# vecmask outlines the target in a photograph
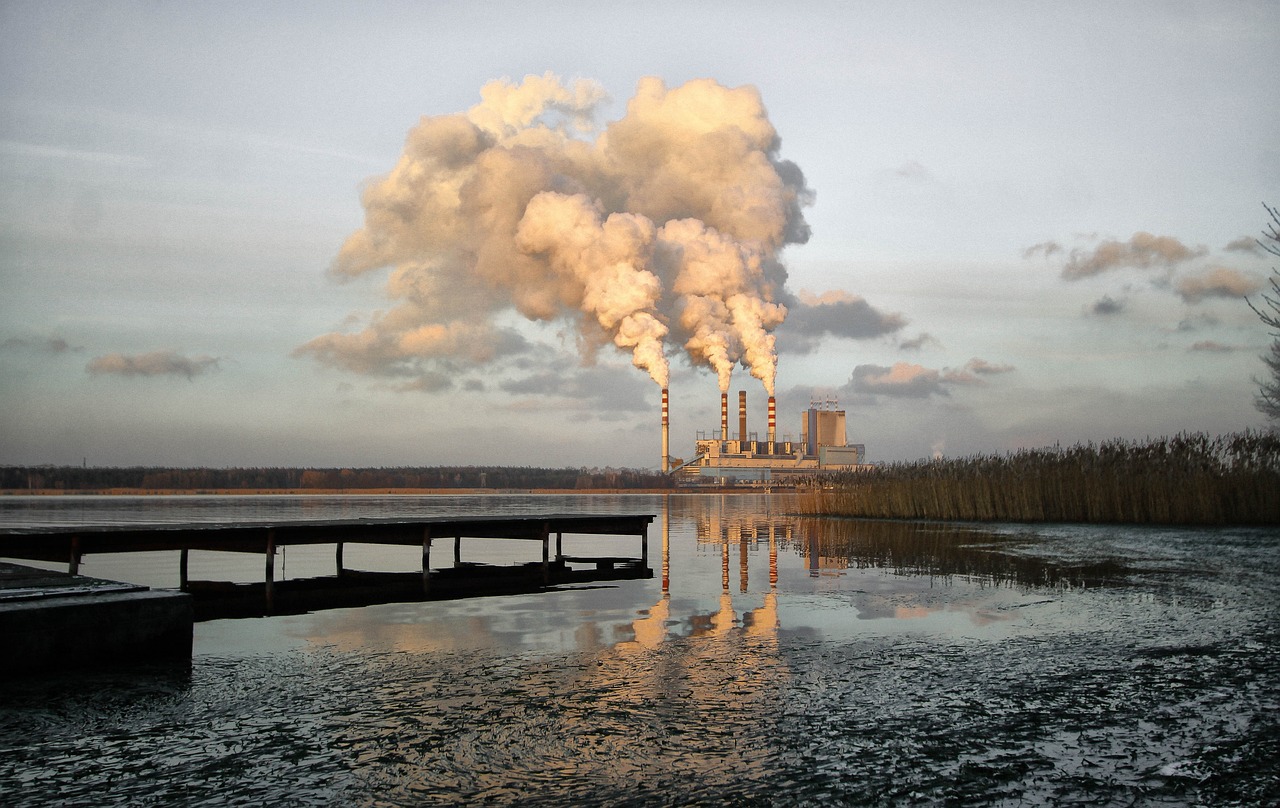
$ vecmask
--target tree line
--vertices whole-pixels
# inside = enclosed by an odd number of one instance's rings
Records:
[[[18,491],[31,490],[87,491],[115,489],[198,491],[244,490],[301,491],[313,490],[426,489],[662,489],[675,487],[671,477],[656,472],[622,468],[564,468],[463,466],[368,468],[192,468],[144,467],[22,466],[0,466],[0,490]]]

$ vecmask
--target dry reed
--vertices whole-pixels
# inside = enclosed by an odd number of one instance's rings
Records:
[[[1022,450],[1002,456],[984,455],[928,461],[902,462],[825,477],[804,499],[801,512],[837,516],[977,521],[1090,522],[1164,524],[1280,524],[1280,433],[1248,431],[1216,437],[1194,432],[1142,442],[1115,440],[1094,444]]]

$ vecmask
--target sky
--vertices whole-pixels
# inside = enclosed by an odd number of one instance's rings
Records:
[[[814,400],[846,410],[849,437],[875,462],[1265,426],[1252,401],[1269,337],[1242,297],[1259,291],[1277,261],[1255,245],[1280,197],[1279,5],[1269,2],[461,3],[185,3],[159,2],[0,2],[0,464],[227,466],[370,466],[491,465],[658,468],[660,375],[670,384],[672,455],[690,457],[696,435],[718,431],[720,386],[747,391],[752,431],[764,432],[766,383],[776,387],[779,438],[798,439],[802,413]]]

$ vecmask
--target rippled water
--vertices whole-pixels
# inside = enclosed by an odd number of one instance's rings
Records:
[[[186,498],[0,502],[2,523],[319,518],[472,512],[618,512],[659,514],[649,543],[655,578],[520,596],[379,606],[295,616],[198,624],[190,669],[140,668],[8,682],[0,690],[0,802],[11,805],[256,804],[413,805],[484,801],[571,804],[1266,804],[1280,798],[1280,582],[1280,530],[1206,530],[861,522],[793,518],[786,497],[747,496]],[[174,553],[86,559],[85,573],[163,586],[176,579]],[[408,569],[418,560],[367,547],[357,567]],[[291,575],[328,574],[332,556],[290,552]],[[242,574],[236,564],[217,557],[204,560],[209,576]],[[246,562],[245,581],[262,572],[257,557]],[[467,553],[521,554],[467,544]]]

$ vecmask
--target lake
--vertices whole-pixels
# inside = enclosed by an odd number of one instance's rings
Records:
[[[651,579],[572,586],[535,594],[339,609],[304,615],[198,623],[191,666],[152,665],[8,681],[0,691],[0,802],[10,805],[260,804],[411,805],[471,802],[595,805],[748,804],[1261,804],[1280,799],[1280,529],[925,523],[800,518],[787,495],[507,495],[482,496],[114,497],[0,497],[1,525],[351,518],[462,514],[651,513]],[[82,574],[161,587],[178,586],[177,552],[86,557]],[[262,576],[262,556],[192,553],[191,577],[251,581]],[[420,550],[348,545],[344,563],[356,569],[413,570]],[[332,574],[333,548],[292,547],[276,561],[281,578]],[[473,540],[463,542],[468,560],[534,561],[541,545]],[[581,548],[636,556],[635,538],[582,540]]]

